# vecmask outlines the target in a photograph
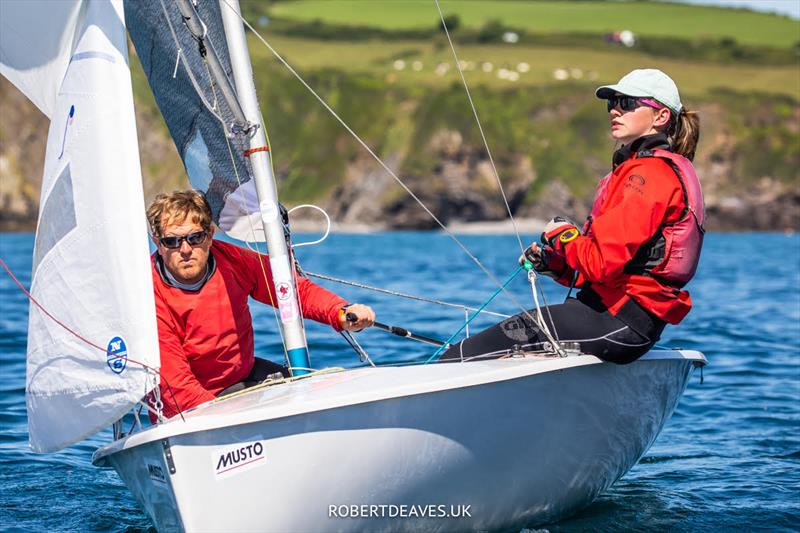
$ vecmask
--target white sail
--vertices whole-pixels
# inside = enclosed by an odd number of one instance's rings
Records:
[[[74,43],[75,32],[83,0],[1,0],[0,5],[0,73],[21,90],[47,117],[52,118],[56,97],[71,57]]]
[[[155,379],[137,362],[158,369],[159,356],[141,177],[122,2],[10,2],[2,0],[0,22],[0,69],[51,118],[47,145],[30,292],[46,311],[76,333],[69,332],[34,304],[30,307],[26,388],[30,442],[35,451],[52,451],[65,447],[115,422],[154,386]]]

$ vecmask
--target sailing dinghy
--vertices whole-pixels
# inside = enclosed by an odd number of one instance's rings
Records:
[[[57,451],[113,424],[115,440],[94,453],[94,464],[114,467],[159,531],[493,530],[525,527],[559,519],[589,504],[639,460],[661,431],[686,388],[692,369],[707,362],[698,351],[654,350],[632,364],[619,366],[554,345],[552,353],[517,353],[505,358],[467,362],[311,370],[295,297],[280,303],[280,322],[293,375],[205,404],[149,427],[139,422],[143,407],[160,417],[159,356],[126,39],[126,25],[193,185],[207,193],[217,225],[230,236],[251,242],[267,241],[275,282],[294,283],[293,262],[280,217],[267,142],[257,103],[238,5],[234,0],[162,0],[147,2],[64,0],[55,3],[0,1],[0,72],[24,92],[50,119],[32,275],[26,392],[31,446],[38,452]],[[120,420],[133,410],[134,431],[125,433]]]

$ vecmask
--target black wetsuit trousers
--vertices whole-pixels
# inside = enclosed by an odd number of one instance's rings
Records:
[[[552,334],[560,341],[578,343],[582,352],[594,355],[606,361],[623,364],[636,360],[649,350],[659,339],[665,323],[645,310],[632,300],[622,307],[617,316],[612,315],[602,303],[598,295],[590,289],[584,289],[574,298],[569,298],[562,304],[552,305],[541,310]],[[441,360],[458,360],[471,358],[502,357],[517,350],[532,351],[547,350],[548,340],[537,325],[526,314],[522,313],[511,317],[480,332],[451,347],[441,356]],[[529,315],[534,316],[535,310],[531,310]]]
[[[274,362],[256,357],[252,371],[245,379],[226,388],[216,395],[219,397],[237,392],[256,385],[267,379],[270,374],[280,373],[285,377],[289,377],[290,373],[287,367]]]

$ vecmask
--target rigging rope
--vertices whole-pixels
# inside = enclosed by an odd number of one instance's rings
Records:
[[[350,331],[344,330],[339,332],[340,334],[346,341],[358,356],[361,362],[368,362],[370,366],[375,367],[375,364],[364,349],[357,340],[353,334]]]
[[[422,201],[403,181],[329,105],[266,40],[252,25],[225,0],[220,0],[220,4],[224,4],[241,18],[243,23],[255,36],[289,71],[339,123],[373,158],[417,203],[478,267],[526,316],[535,321],[535,319],[530,313],[519,301],[483,264],[433,213]]]
[[[520,252],[523,253],[525,249],[503,187],[487,140],[466,80],[457,54],[453,43],[442,11],[438,0],[434,0],[441,19],[442,26],[444,30],[453,55],[456,67],[458,71],[483,142],[489,160],[510,220],[511,220],[514,231],[520,248]]]
[[[506,280],[501,287],[496,290],[465,322],[462,326],[447,339],[434,353],[430,358],[425,361],[426,364],[430,362],[438,356],[445,350],[450,347],[451,342],[459,333],[465,329],[468,325],[499,293],[502,290],[511,282],[522,269],[522,266],[518,266],[510,276]]]
[[[5,270],[8,275],[34,305],[47,317],[63,329],[81,341],[89,346],[99,350],[108,355],[108,349],[100,346],[96,344],[79,334],[49,312],[31,293],[19,280],[13,273],[2,258],[0,258],[0,265]],[[182,410],[174,396],[172,389],[168,381],[161,375],[160,370],[151,366],[131,358],[126,355],[124,358],[128,361],[142,367],[147,371],[158,375],[164,382],[172,398],[173,404],[183,420]],[[158,390],[157,386],[154,390]]]
[[[520,252],[524,254],[524,248],[517,225],[512,213],[490,149],[469,88],[464,75],[463,70],[452,40],[440,5],[439,0],[434,0],[440,17],[441,23],[446,35],[458,71],[483,142],[505,206],[519,245]],[[555,350],[560,353],[560,347],[557,341],[557,333],[555,339],[543,318],[537,295],[537,287],[540,292],[548,314],[552,320],[543,291],[537,281],[537,275],[532,270],[528,273],[537,316],[537,322],[545,335],[553,344]]]
[[[420,301],[463,310],[472,311],[477,311],[477,308],[471,307],[461,304],[456,304],[439,300],[432,299],[372,286],[365,284],[325,275],[306,271],[306,273],[309,277],[313,277],[346,285],[382,293],[407,299]],[[486,310],[482,310],[479,312],[503,318],[508,318],[508,315]]]
[[[551,342],[554,340],[559,340],[557,331],[552,316],[549,306],[547,302],[545,294],[538,276],[534,276],[534,283],[535,287],[533,288],[534,292],[538,287],[539,294],[541,295],[544,306],[544,308],[547,312],[550,321],[550,325],[552,325],[554,333],[548,337]],[[545,327],[547,330],[547,326],[545,322]],[[541,310],[538,311],[541,313]],[[557,346],[557,342],[555,345]]]
[[[524,268],[526,268],[536,311],[537,323],[540,329],[551,343],[554,349],[559,355],[563,355],[563,351],[558,342],[557,332],[551,316],[549,308],[545,305],[556,335],[555,339],[544,318],[538,297],[540,291],[544,301],[544,292],[538,284],[538,276],[536,272],[532,267],[528,269],[528,262],[526,262]],[[538,292],[537,287],[540,289]]]
[[[169,28],[177,49],[176,63],[173,74],[173,78],[177,76],[178,63],[182,63],[193,86],[201,101],[211,115],[215,117],[222,125],[224,129],[227,133],[228,129],[223,117],[216,112],[218,108],[216,94],[214,94],[214,104],[209,103],[201,89],[186,59],[171,20],[170,20],[168,12],[163,0],[160,0],[161,5],[164,16]]]

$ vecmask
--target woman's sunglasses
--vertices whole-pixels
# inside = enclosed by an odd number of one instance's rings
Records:
[[[205,240],[207,236],[207,231],[199,231],[183,236],[167,236],[159,238],[159,242],[168,249],[177,249],[181,247],[184,240],[191,246],[196,246],[202,244]]]
[[[615,95],[607,99],[607,108],[608,112],[617,107],[624,112],[632,111],[641,105],[645,105],[657,109],[662,107],[652,100],[622,95]]]

